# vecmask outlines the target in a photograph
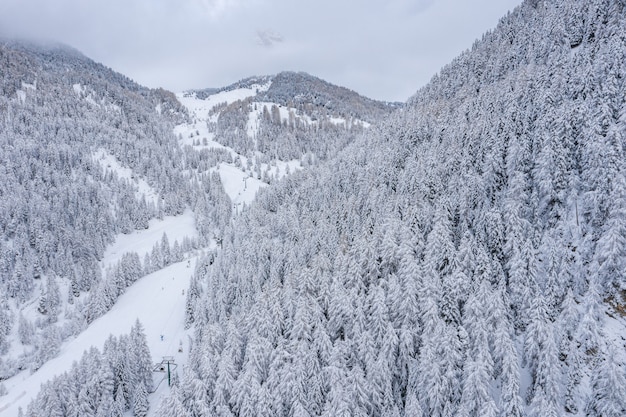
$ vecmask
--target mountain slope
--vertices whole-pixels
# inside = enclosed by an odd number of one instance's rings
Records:
[[[262,161],[303,159],[305,155],[314,155],[316,159],[325,159],[343,147],[361,133],[365,127],[377,122],[401,106],[396,103],[383,103],[363,97],[348,89],[336,86],[304,73],[283,72],[274,76],[252,77],[220,89],[190,91],[180,97],[181,101],[194,98],[213,103],[207,116],[203,115],[207,123],[208,139],[232,148],[239,154],[252,158],[259,151]],[[233,100],[227,100],[226,96],[237,97]]]
[[[152,353],[171,354],[154,340],[167,311],[148,314],[157,299],[163,309],[178,309],[167,327],[170,337],[187,332],[180,318],[195,296],[181,303],[179,286],[189,277],[179,262],[197,248],[210,249],[220,242],[225,228],[263,186],[325,158],[327,152],[344,146],[364,131],[365,121],[341,119],[338,112],[324,111],[313,121],[306,111],[322,107],[299,98],[302,111],[259,99],[261,91],[252,91],[253,79],[222,89],[176,96],[168,91],[147,89],[91,60],[71,48],[4,40],[0,45],[0,166],[4,175],[0,185],[0,375],[0,411],[15,413],[37,394],[32,391],[48,378],[55,377],[30,406],[28,414],[47,415],[74,409],[79,401],[82,412],[110,413],[113,399],[122,411],[135,407],[134,402],[152,389],[149,383],[131,383],[132,372],[119,374],[132,358],[119,359],[108,369],[106,359],[129,350],[124,338],[89,350],[77,367],[99,369],[106,383],[93,380],[67,365],[90,343],[101,343],[108,336],[101,331],[112,325],[111,333],[119,334],[121,323],[126,331],[129,323],[118,318],[137,305],[136,314],[141,316]],[[283,160],[255,145],[244,154],[216,141],[237,134],[228,121],[229,112],[246,120],[245,140],[259,143],[262,127],[275,122],[273,131],[285,141],[299,129],[298,159]],[[329,98],[338,90],[333,106],[346,110],[351,105],[342,98],[364,101],[364,108],[388,107],[315,79]],[[154,285],[176,290],[179,295],[175,300],[151,290],[142,295],[138,289]],[[274,121],[260,120],[265,106],[279,113]],[[283,143],[266,133],[264,145],[281,149]],[[79,375],[85,386],[78,387],[61,373]],[[169,285],[164,284],[164,275],[174,271],[179,280]],[[282,89],[297,91],[298,86],[282,80]],[[260,77],[269,89],[275,77]],[[223,117],[221,130],[209,132]],[[298,122],[289,126],[290,111]],[[131,303],[125,292],[136,298]]]
[[[187,119],[186,113],[173,94],[160,90],[149,90],[62,45],[42,45],[5,40],[0,45],[0,163],[2,174],[0,187],[0,381],[24,370],[35,371],[58,353],[63,341],[81,332],[87,324],[109,309],[121,293],[145,271],[137,255],[128,254],[115,265],[99,264],[116,235],[146,229],[151,218],[180,214],[190,202],[191,189],[179,167],[184,156],[172,131],[174,125]],[[184,251],[191,249],[191,242],[187,240]]]
[[[374,100],[364,97],[346,88],[333,85],[318,78],[302,72],[281,72],[272,78],[272,82],[269,88],[260,96],[260,100],[273,102],[283,106],[294,107],[301,111],[307,108],[314,108],[320,112],[324,111],[330,115],[347,119],[352,117],[372,124],[389,115],[394,109],[403,106],[399,103],[387,103]],[[310,117],[316,115],[307,113]]]
[[[8,393],[0,397],[0,414],[10,416],[17,416],[20,407],[24,411],[36,397],[47,398],[46,392],[53,391],[50,387],[58,387],[67,384],[71,386],[80,379],[90,394],[81,397],[84,414],[98,403],[106,403],[108,393],[104,379],[107,374],[104,368],[96,372],[96,366],[93,362],[86,366],[87,371],[74,372],[73,366],[79,359],[94,355],[94,348],[103,351],[104,362],[114,368],[126,365],[120,357],[121,349],[113,348],[109,343],[111,336],[122,337],[138,319],[143,326],[150,355],[150,369],[165,356],[174,356],[178,367],[185,363],[188,341],[184,327],[185,295],[193,270],[190,266],[195,260],[192,254],[186,261],[175,263],[139,279],[122,294],[111,309],[84,328],[75,338],[70,338],[60,345],[59,352],[34,372],[27,369],[2,382]],[[194,237],[194,218],[189,211],[182,216],[166,217],[163,221],[151,220],[149,229],[119,236],[107,249],[102,263],[113,266],[118,258],[130,250],[142,254],[151,251],[153,242],[159,242],[164,231],[172,239],[182,240],[183,236]],[[50,411],[54,406],[68,410],[78,405],[71,397],[72,390],[65,386],[62,397],[56,396],[55,401],[47,401],[47,406],[33,402],[30,406],[36,415],[53,415]],[[155,372],[148,391],[166,388],[167,384],[162,382],[163,373]],[[162,392],[158,391],[152,396],[156,405]],[[66,376],[68,372],[75,373],[71,379]],[[185,352],[178,352],[180,342]]]
[[[582,2],[564,1],[526,1],[472,47],[444,69],[399,112],[318,168],[296,174],[264,192],[224,237],[222,253],[204,275],[205,291],[192,315],[197,324],[195,347],[180,385],[159,411],[164,417],[181,408],[198,415],[459,415],[470,416],[623,415],[626,410],[624,299],[626,250],[624,156],[625,106],[624,100],[626,11],[623,2],[604,0]]]

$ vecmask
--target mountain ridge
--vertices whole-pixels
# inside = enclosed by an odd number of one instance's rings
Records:
[[[331,111],[333,96],[338,96],[337,101],[352,102],[359,103],[350,111],[345,111],[341,116],[349,115],[361,118],[371,123],[379,119],[383,115],[389,114],[389,110],[401,108],[404,103],[380,101],[366,97],[345,87],[338,86],[302,71],[283,71],[274,75],[256,76],[248,77],[224,87],[186,90],[184,94],[194,94],[201,99],[205,99],[209,96],[218,93],[262,84],[271,83],[269,89],[263,92],[258,99],[292,107],[299,102],[316,105],[326,105],[331,104],[330,109]],[[378,114],[369,120],[360,116],[366,107],[375,108]]]
[[[274,76],[253,76],[223,88],[186,91],[180,96],[182,101],[199,100],[196,106],[201,106],[202,102],[211,103],[207,123],[209,129],[207,135],[221,144],[235,149],[239,154],[248,155],[255,151],[259,151],[268,158],[285,160],[300,159],[309,154],[308,158],[325,159],[343,147],[370,125],[380,121],[399,108],[399,104],[389,104],[369,99],[345,88],[334,85],[304,73],[284,72]],[[222,101],[222,97],[237,97]]]

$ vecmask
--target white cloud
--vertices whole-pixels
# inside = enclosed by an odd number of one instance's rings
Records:
[[[392,10],[395,10],[396,12],[405,13],[416,14],[424,12],[434,4],[436,0],[417,0],[419,1],[411,0],[389,0],[389,4]]]

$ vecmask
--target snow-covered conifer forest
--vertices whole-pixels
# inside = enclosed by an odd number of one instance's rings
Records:
[[[31,416],[465,416],[565,416],[623,417],[626,413],[626,3],[621,0],[526,0],[446,67],[404,104],[377,102],[302,72],[250,77],[230,86],[175,93],[143,87],[65,46],[0,41],[0,415]]]

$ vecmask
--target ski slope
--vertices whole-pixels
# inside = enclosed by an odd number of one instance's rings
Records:
[[[188,209],[178,216],[165,216],[163,220],[153,219],[150,220],[148,229],[142,230],[137,230],[130,234],[121,234],[117,236],[114,242],[106,248],[102,262],[103,269],[113,265],[120,260],[125,253],[132,252],[136,252],[142,261],[145,253],[150,253],[154,244],[161,241],[164,232],[167,236],[171,246],[176,240],[181,244],[184,237],[194,238],[198,236],[195,227],[195,220],[193,212]]]
[[[41,384],[70,369],[74,361],[79,361],[85,350],[95,345],[101,351],[106,339],[112,334],[116,336],[129,333],[136,319],[140,320],[145,329],[148,345],[155,363],[160,362],[163,356],[173,356],[181,371],[186,361],[186,355],[189,341],[188,332],[184,330],[185,296],[198,254],[188,254],[187,259],[141,278],[126,290],[110,311],[94,321],[78,336],[63,343],[58,356],[50,360],[34,373],[26,370],[3,382],[9,393],[0,398],[0,416],[17,417],[19,407],[25,410],[30,401],[38,394]],[[103,268],[116,262],[123,253],[131,250],[142,254],[151,250],[152,246],[160,240],[163,233],[167,233],[171,244],[177,239],[181,240],[183,236],[196,237],[196,232],[193,223],[193,213],[188,210],[183,215],[151,221],[149,229],[119,236],[106,252],[102,264]],[[160,385],[155,393],[150,395],[151,413],[155,410],[159,400],[167,391],[167,383]],[[155,373],[155,386],[163,374]],[[181,341],[183,348],[183,353],[178,352]]]
[[[186,363],[188,343],[187,333],[184,329],[185,296],[183,293],[188,287],[196,257],[170,266],[140,279],[125,292],[110,311],[96,320],[76,338],[63,344],[59,355],[46,363],[37,371],[31,375],[28,369],[4,382],[10,394],[0,398],[0,416],[18,416],[18,406],[25,410],[29,402],[37,395],[41,384],[70,369],[74,361],[79,361],[85,350],[95,346],[102,351],[104,343],[111,333],[116,336],[129,333],[136,319],[140,320],[145,329],[149,348],[155,363],[159,362],[163,356],[174,356],[179,368]],[[166,392],[166,384],[161,384],[155,394],[150,396],[151,410],[155,409],[160,397]],[[155,385],[158,380],[163,374],[155,374]],[[182,340],[183,352],[178,352],[179,345]],[[164,340],[160,341],[160,335],[164,335]]]

